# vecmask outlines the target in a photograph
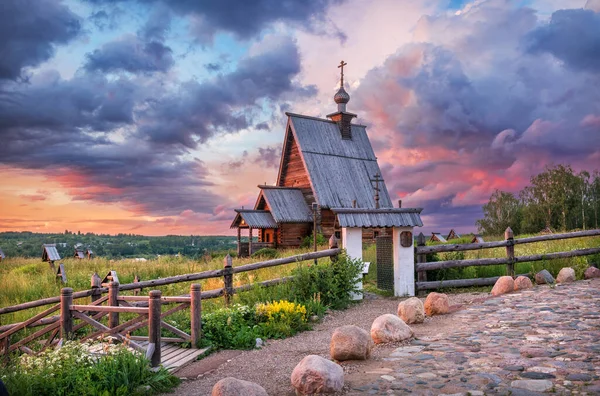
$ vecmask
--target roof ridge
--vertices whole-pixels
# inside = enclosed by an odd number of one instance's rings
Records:
[[[261,189],[284,189],[297,190],[301,191],[301,188],[297,187],[281,186],[263,185],[258,185],[257,187]]]
[[[291,112],[285,112],[285,114],[289,117],[296,117],[308,119],[330,123],[338,125],[337,124],[337,122],[328,119],[312,116],[305,115]],[[351,126],[362,127],[366,129],[367,127],[366,125],[353,123],[352,122]]]

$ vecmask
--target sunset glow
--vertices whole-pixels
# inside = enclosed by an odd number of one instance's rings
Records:
[[[597,0],[547,1],[486,0],[482,1],[305,1],[292,13],[260,3],[253,16],[224,5],[209,7],[200,2],[46,0],[44,7],[31,6],[31,1],[8,0],[7,11],[0,13],[1,54],[10,54],[11,45],[20,45],[18,53],[0,59],[0,231],[127,233],[154,235],[177,234],[229,234],[235,206],[254,207],[258,184],[275,182],[285,130],[285,111],[321,117],[336,110],[332,98],[337,87],[339,59],[346,60],[346,87],[352,98],[347,107],[367,129],[392,200],[402,199],[405,207],[423,207],[424,232],[475,231],[474,221],[481,216],[481,207],[495,189],[517,192],[547,165],[565,163],[577,170],[600,168],[600,53],[594,50],[600,40],[600,6]],[[39,29],[39,36],[23,40],[22,31]],[[564,46],[576,40],[579,46]]]

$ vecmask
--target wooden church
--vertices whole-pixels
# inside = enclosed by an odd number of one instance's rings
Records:
[[[381,177],[381,171],[364,125],[352,123],[356,115],[345,110],[350,97],[344,88],[343,68],[346,64],[342,60],[340,87],[334,97],[338,110],[328,115],[326,119],[286,112],[287,121],[278,175],[274,186],[260,185],[257,199],[253,209],[237,209],[231,228],[237,228],[238,242],[238,254],[243,256],[265,247],[298,247],[306,236],[310,236],[314,228],[326,238],[335,235],[339,238],[341,229],[336,214],[338,210],[351,208],[374,209],[393,207],[388,191]],[[372,239],[385,229],[364,228],[363,239]],[[248,229],[250,243],[241,244],[241,229]],[[258,243],[252,241],[253,229],[258,230]]]

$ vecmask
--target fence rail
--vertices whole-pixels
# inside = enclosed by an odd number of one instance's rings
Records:
[[[475,266],[506,265],[506,274],[515,277],[514,264],[522,262],[527,262],[600,254],[600,247],[596,248],[579,249],[563,252],[518,256],[514,256],[514,245],[582,237],[600,236],[600,229],[538,236],[514,239],[512,231],[509,226],[505,232],[505,240],[489,242],[462,244],[449,244],[433,246],[425,246],[425,236],[421,233],[418,237],[418,244],[415,250],[417,257],[417,263],[415,267],[417,274],[416,290],[423,290],[454,287],[482,286],[494,284],[499,277],[468,279],[433,281],[427,281],[426,271],[454,268],[461,268]],[[426,263],[426,254],[448,252],[453,252],[486,249],[500,247],[506,247],[506,257],[500,258],[485,258],[458,260],[448,260]]]
[[[294,277],[283,277],[249,285],[233,287],[233,274],[326,257],[334,258],[342,252],[334,240],[329,249],[233,267],[231,256],[226,256],[223,269],[206,271],[120,285],[115,271],[110,271],[106,278],[110,283],[101,283],[99,275],[95,274],[91,278],[92,289],[76,292],[69,288],[62,288],[60,296],[42,299],[12,306],[1,308],[0,315],[47,305],[53,306],[23,322],[0,326],[0,349],[6,356],[17,349],[27,353],[34,353],[26,344],[50,333],[44,344],[44,349],[57,343],[56,337],[60,334],[61,339],[71,339],[76,331],[87,325],[97,330],[83,339],[93,338],[107,333],[127,343],[134,348],[145,352],[154,367],[160,363],[161,328],[166,329],[178,337],[161,337],[164,342],[191,342],[193,347],[197,345],[201,334],[201,300],[222,297],[228,305],[232,296],[237,293],[248,290],[256,286],[272,286],[290,281]],[[190,295],[180,296],[163,296],[159,290],[150,291],[149,296],[129,295],[118,295],[122,291],[138,291],[145,288],[218,277],[223,277],[224,287],[202,292],[199,284],[191,284]],[[188,334],[162,320],[167,316],[187,308],[190,308],[191,333]],[[41,326],[45,327],[11,345],[10,337],[21,330]],[[138,314],[135,318],[120,324],[119,316],[120,313]],[[130,336],[131,332],[148,326],[148,336]],[[74,300],[90,296],[93,301],[89,304],[75,304]],[[162,304],[179,304],[165,312],[161,312]],[[148,348],[144,349],[134,341],[149,341]],[[108,316],[108,325],[104,325],[100,321],[104,316]],[[49,316],[59,310],[61,315]],[[79,320],[78,325],[74,324],[75,319]]]

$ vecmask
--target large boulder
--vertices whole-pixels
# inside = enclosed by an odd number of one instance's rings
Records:
[[[523,276],[518,276],[514,281],[514,290],[523,290],[531,288],[533,288],[533,284],[529,277]]]
[[[424,322],[425,316],[425,311],[423,302],[419,298],[415,297],[412,297],[399,303],[397,311],[399,317],[407,324],[420,323]]]
[[[231,377],[220,379],[213,387],[211,395],[214,396],[268,396],[266,390],[258,384],[252,382],[241,380]]]
[[[449,300],[447,295],[441,293],[431,292],[427,297],[424,304],[424,309],[427,316],[432,316],[437,315],[444,314],[448,313],[449,309]]]
[[[413,332],[405,322],[397,316],[392,314],[385,314],[376,318],[371,327],[370,333],[373,340],[376,344],[402,341],[410,338],[413,336]]]
[[[342,390],[344,382],[344,375],[342,367],[335,363],[316,355],[308,355],[300,361],[293,371],[291,377],[292,386],[296,389],[296,393],[302,395],[311,395],[317,393],[334,393]]]
[[[331,358],[338,361],[353,360],[365,360],[369,358],[373,343],[369,334],[366,330],[360,328],[354,325],[348,325],[337,328],[333,333],[330,345],[330,352]]]
[[[556,279],[557,283],[563,283],[574,282],[576,279],[575,271],[571,268],[569,267],[565,267],[560,270],[560,271]]]
[[[542,270],[535,275],[535,280],[536,284],[554,284],[555,280],[553,276],[545,269]]]
[[[514,279],[510,276],[501,276],[496,282],[491,292],[492,296],[496,296],[508,293],[513,292],[515,288],[514,285]]]
[[[588,268],[587,268],[585,272],[584,273],[584,278],[587,279],[600,278],[600,269],[592,266]]]

